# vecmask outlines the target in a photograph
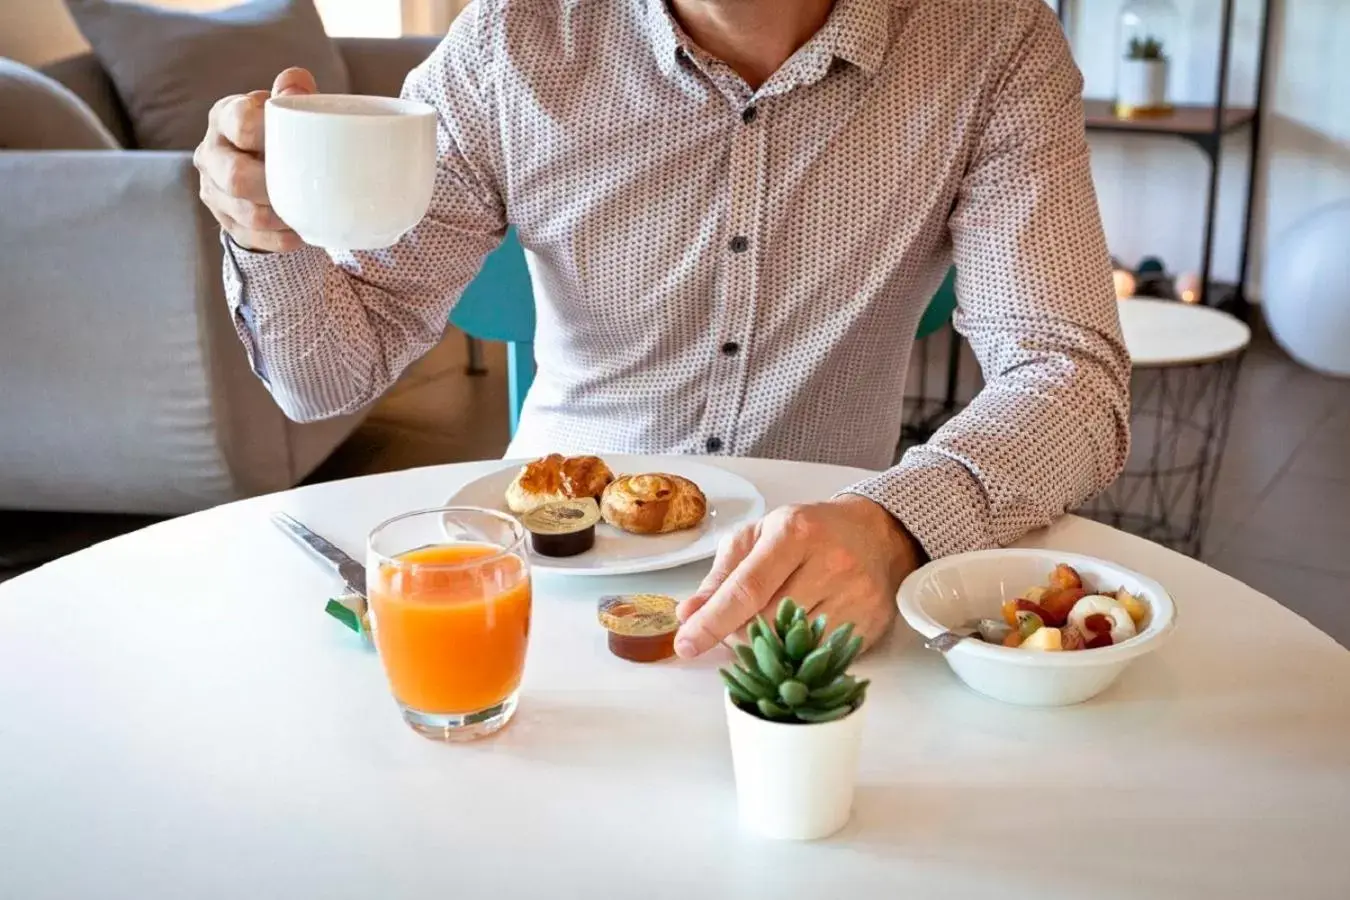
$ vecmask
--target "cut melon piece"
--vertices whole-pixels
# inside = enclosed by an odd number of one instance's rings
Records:
[[[1119,588],[1114,598],[1126,609],[1136,626],[1141,625],[1147,615],[1147,607],[1140,598],[1132,594],[1123,588]]]
[[[1063,650],[1061,630],[1057,628],[1051,627],[1043,627],[1038,629],[1020,643],[1020,648],[1039,651],[1059,651]]]

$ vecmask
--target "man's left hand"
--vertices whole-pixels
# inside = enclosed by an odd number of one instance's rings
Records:
[[[682,623],[675,642],[676,653],[685,658],[697,656],[738,631],[761,612],[770,620],[781,598],[790,597],[813,617],[825,613],[832,628],[851,621],[867,646],[884,634],[896,617],[895,595],[903,578],[918,566],[923,552],[896,519],[885,508],[859,495],[846,495],[829,501],[783,507],[732,535],[720,547],[711,571],[695,595],[684,601],[677,610]]]

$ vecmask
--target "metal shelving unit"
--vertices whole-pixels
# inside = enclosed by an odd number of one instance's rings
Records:
[[[1143,119],[1123,119],[1115,116],[1111,100],[1085,100],[1086,125],[1089,131],[1124,133],[1146,136],[1165,136],[1188,141],[1201,150],[1209,164],[1200,282],[1204,287],[1203,301],[1246,318],[1250,308],[1246,290],[1250,256],[1254,193],[1258,176],[1271,28],[1270,16],[1273,0],[1262,0],[1255,106],[1230,106],[1227,101],[1234,22],[1234,0],[1222,0],[1219,64],[1213,104],[1178,106],[1169,116]],[[1237,283],[1227,296],[1220,298],[1220,289],[1212,282],[1212,267],[1220,176],[1224,138],[1233,134],[1245,134],[1249,142],[1249,157],[1243,219],[1242,245]],[[1067,13],[1065,0],[1056,0],[1056,8],[1062,23]]]

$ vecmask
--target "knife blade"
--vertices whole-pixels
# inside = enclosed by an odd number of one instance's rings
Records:
[[[284,512],[272,515],[272,522],[298,545],[307,551],[312,558],[341,578],[350,592],[366,598],[366,571],[363,565],[326,539]]]

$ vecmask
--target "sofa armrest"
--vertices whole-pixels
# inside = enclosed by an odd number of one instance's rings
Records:
[[[349,70],[351,90],[356,93],[396,97],[400,95],[405,80],[410,71],[430,56],[440,42],[440,38],[416,36],[391,39],[365,38],[343,38],[336,41]]]
[[[188,153],[99,151],[95,152],[0,152],[0,424],[0,507],[158,513],[185,512],[251,492],[287,486],[291,479],[285,425],[259,384],[254,384],[232,328],[221,285],[219,231],[198,199],[197,177]],[[274,455],[275,483],[241,484],[230,457],[255,451],[229,445],[229,420],[243,418],[246,406],[255,414],[250,439]]]

